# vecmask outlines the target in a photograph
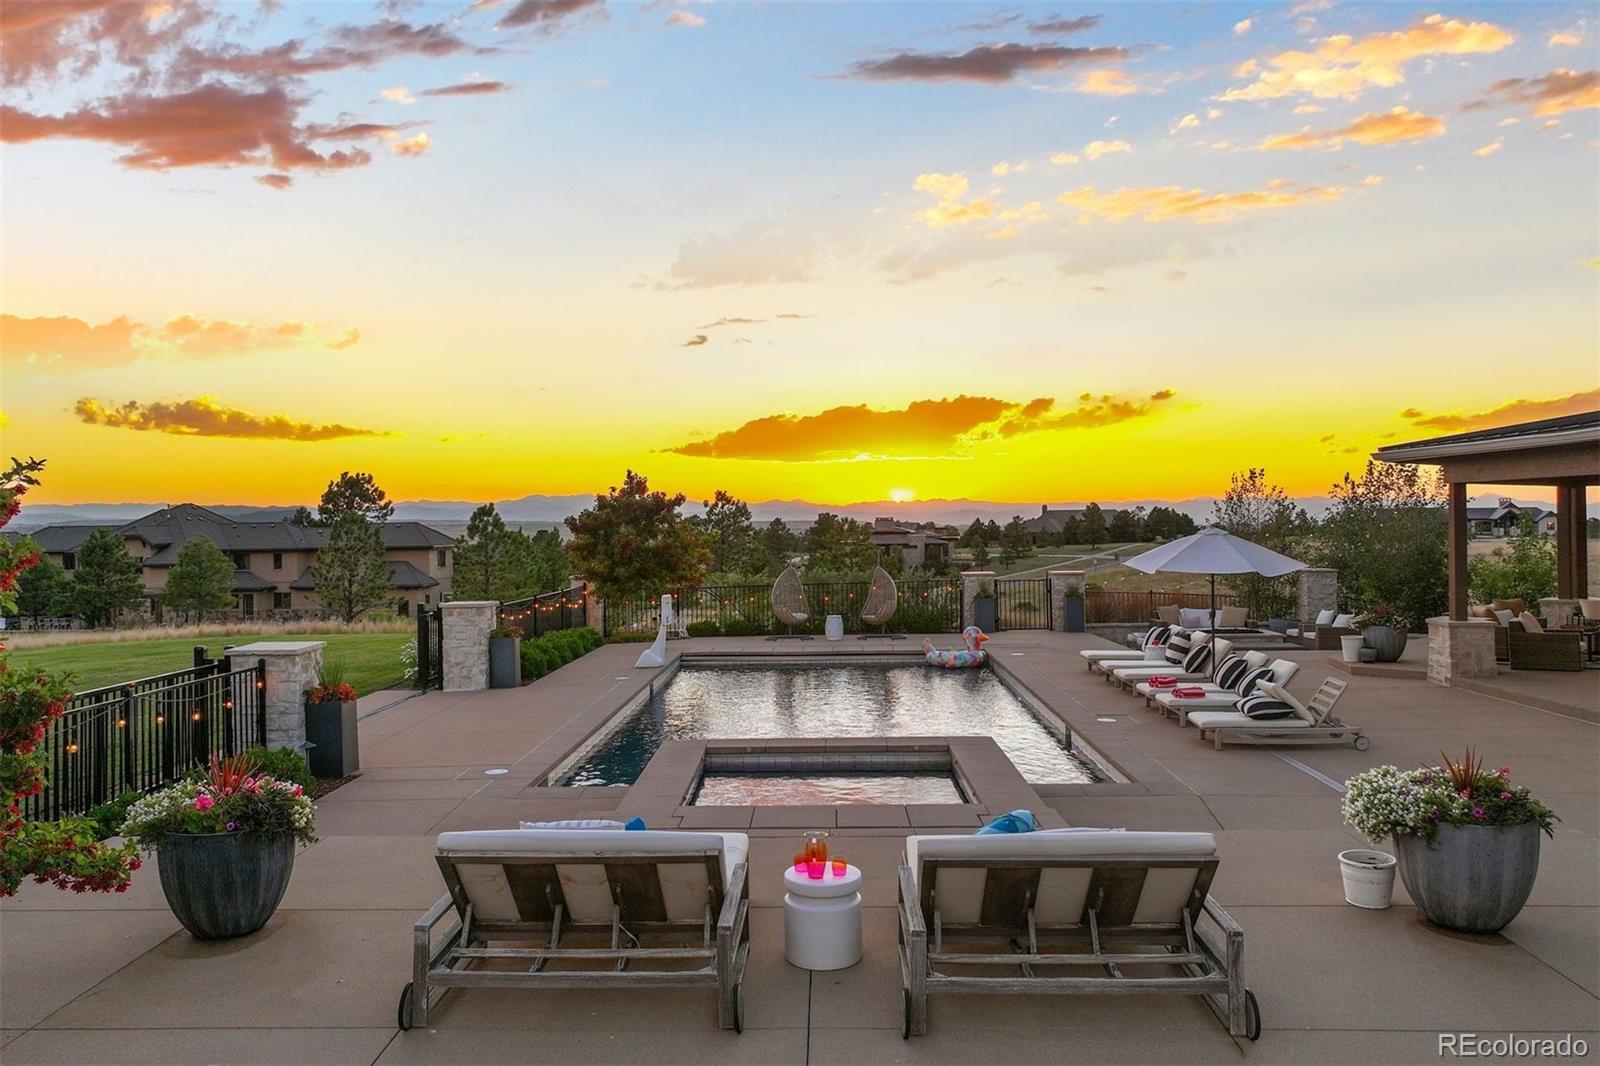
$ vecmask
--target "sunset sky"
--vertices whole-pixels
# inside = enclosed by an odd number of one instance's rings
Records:
[[[1383,443],[1600,407],[1600,29],[1593,4],[980,4],[607,3],[602,0],[208,4],[39,0],[0,7],[4,67],[0,95],[0,405],[4,452],[50,459],[39,501],[305,502],[342,468],[371,470],[394,498],[481,499],[602,490],[631,465],[668,490],[842,503],[892,496],[1018,501],[1197,497],[1221,492],[1231,471],[1259,465],[1294,494],[1319,494]]]

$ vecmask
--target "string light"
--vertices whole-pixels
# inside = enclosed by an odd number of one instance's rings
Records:
[[[158,726],[165,723],[165,716],[160,714],[155,716],[155,722]]]
[[[199,722],[203,716],[199,712],[194,712],[191,716],[192,721]]]
[[[79,745],[76,743],[70,743],[65,746],[65,750],[67,754],[76,754],[79,749]]]

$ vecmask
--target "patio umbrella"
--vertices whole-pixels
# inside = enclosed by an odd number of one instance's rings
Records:
[[[1221,574],[1256,574],[1268,577],[1282,576],[1305,568],[1307,564],[1231,534],[1219,527],[1212,526],[1146,552],[1126,561],[1125,565],[1145,573],[1161,572],[1203,574],[1210,575],[1211,628],[1215,628],[1216,612],[1216,575]]]

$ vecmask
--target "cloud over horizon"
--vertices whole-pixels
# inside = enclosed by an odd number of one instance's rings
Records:
[[[1176,395],[1171,389],[1161,389],[1141,399],[1083,393],[1066,408],[1058,408],[1054,398],[1043,397],[1024,403],[990,397],[959,395],[953,398],[914,401],[900,409],[880,410],[864,404],[834,407],[811,415],[779,414],[758,418],[700,441],[683,443],[665,451],[690,457],[790,462],[942,457],[960,454],[978,442],[1056,430],[1094,428],[1148,416]]]
[[[1061,204],[1109,221],[1119,222],[1136,216],[1147,222],[1158,222],[1184,218],[1197,224],[1229,221],[1243,212],[1338,200],[1344,191],[1336,187],[1300,185],[1276,178],[1258,190],[1235,193],[1212,192],[1201,188],[1185,189],[1179,186],[1147,187],[1123,187],[1101,195],[1092,185],[1066,191],[1057,198]]]
[[[1582,72],[1559,68],[1548,74],[1533,78],[1511,78],[1498,81],[1491,85],[1483,98],[1469,102],[1463,109],[1468,111],[1499,105],[1527,105],[1534,116],[1552,116],[1575,110],[1600,107],[1600,71],[1592,70]]]
[[[1445,134],[1445,125],[1442,119],[1411,110],[1403,105],[1398,105],[1387,112],[1365,114],[1342,126],[1318,130],[1308,126],[1296,133],[1271,136],[1263,139],[1258,146],[1261,151],[1298,150],[1317,147],[1337,148],[1348,140],[1368,147],[1426,139]]]
[[[1600,387],[1552,399],[1538,400],[1520,398],[1487,410],[1469,413],[1455,412],[1430,415],[1416,408],[1408,408],[1399,415],[1419,427],[1461,432],[1582,413],[1600,409]]]
[[[73,407],[74,414],[85,424],[147,432],[157,432],[176,435],[313,442],[359,437],[389,436],[386,431],[353,427],[337,423],[321,425],[293,420],[282,414],[259,416],[222,404],[212,397],[202,396],[192,400],[144,403],[133,401],[110,408],[91,398],[79,399]]]
[[[359,331],[352,327],[329,336],[314,325],[292,319],[266,326],[179,313],[157,327],[133,321],[124,315],[97,325],[69,315],[26,317],[0,313],[0,358],[8,368],[70,373],[129,365],[147,356],[169,355],[184,359],[207,359],[319,344],[334,351],[348,349],[360,341]]]
[[[1112,62],[1127,59],[1131,53],[1127,48],[1111,46],[1086,48],[1051,44],[1004,43],[995,45],[980,45],[961,53],[900,52],[880,59],[860,60],[852,64],[839,77],[868,80],[959,81],[997,84],[1008,82],[1025,73],[1052,73],[1071,66],[1097,62]]]

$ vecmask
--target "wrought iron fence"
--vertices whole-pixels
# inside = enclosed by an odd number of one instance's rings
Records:
[[[65,712],[52,723],[38,750],[46,764],[46,788],[24,801],[24,817],[48,820],[81,814],[128,791],[148,791],[176,781],[192,769],[206,764],[213,753],[225,757],[265,743],[265,660],[231,671],[225,659],[209,660],[197,648],[196,667],[74,694]]]
[[[436,607],[430,610],[421,609],[417,612],[416,661],[416,687],[425,691],[431,689],[442,689],[443,631],[443,608]]]
[[[1170,592],[1159,590],[1118,590],[1090,589],[1085,592],[1085,622],[1090,623],[1138,623],[1147,622],[1154,618],[1158,606],[1176,605],[1181,608],[1209,608],[1211,604],[1210,592]],[[1238,598],[1230,594],[1219,592],[1216,597],[1216,607],[1236,606]]]
[[[994,581],[997,615],[997,626],[999,630],[1053,629],[1048,578],[1036,578],[1001,578]]]
[[[770,583],[746,584],[669,590],[677,617],[687,627],[720,635],[764,635],[786,629],[772,616]],[[959,579],[910,579],[897,582],[897,608],[887,627],[894,632],[957,632],[961,626],[961,589]],[[842,580],[804,582],[808,619],[795,632],[822,633],[827,615],[841,615],[847,634],[866,631],[859,615],[870,590],[870,582]],[[654,634],[660,622],[660,601],[658,597],[612,599],[604,602],[604,633],[609,636]]]
[[[530,639],[551,631],[588,626],[586,585],[579,584],[562,590],[502,603],[499,609],[498,622],[502,625],[514,625],[521,629],[525,638]]]

